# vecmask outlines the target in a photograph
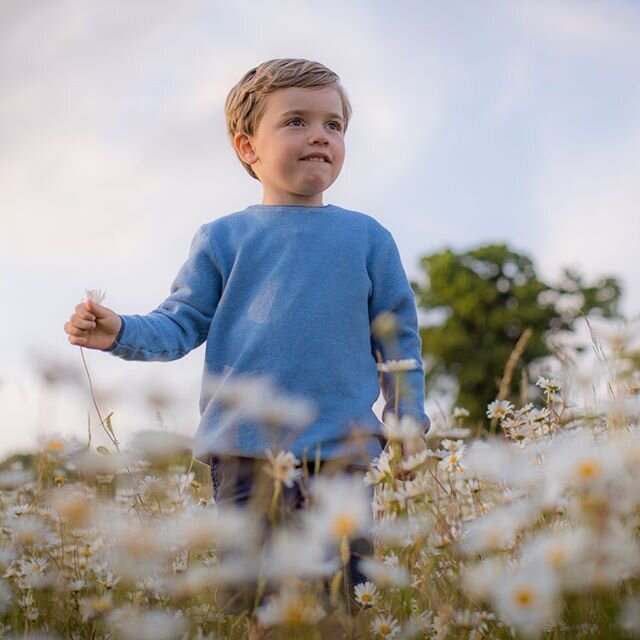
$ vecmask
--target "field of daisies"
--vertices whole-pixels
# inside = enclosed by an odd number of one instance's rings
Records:
[[[182,438],[166,432],[142,432],[125,447],[118,441],[116,420],[96,407],[112,447],[50,437],[36,454],[15,459],[0,472],[0,636],[10,638],[175,640],[261,637],[276,638],[401,638],[405,639],[624,638],[640,637],[640,429],[640,374],[637,345],[631,325],[585,325],[581,331],[556,338],[555,357],[530,370],[517,392],[503,383],[483,426],[470,425],[464,407],[432,415],[432,427],[426,437],[411,419],[389,417],[384,431],[389,444],[363,475],[322,474],[310,479],[303,464],[287,451],[271,451],[262,470],[263,503],[256,499],[245,510],[215,505],[208,467],[192,460]],[[227,397],[236,415],[244,409],[287,418],[286,399],[240,380]],[[364,580],[350,587],[344,570],[355,544],[368,539],[372,552],[358,561]],[[280,501],[295,482],[300,484],[307,506],[296,514],[287,514]],[[403,374],[416,363],[403,361],[381,363],[401,384]]]

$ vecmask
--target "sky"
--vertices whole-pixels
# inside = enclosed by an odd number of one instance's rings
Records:
[[[420,279],[419,257],[449,247],[460,250],[500,241],[532,257],[541,276],[552,282],[566,266],[575,266],[590,279],[609,273],[620,278],[625,288],[624,311],[631,318],[640,314],[640,288],[635,245],[640,232],[640,5],[634,1],[536,0],[469,2],[354,0],[239,2],[228,0],[134,0],[116,5],[95,0],[3,0],[0,9],[0,289],[3,302],[0,318],[0,456],[32,448],[53,434],[101,440],[79,351],[67,343],[62,327],[87,288],[106,290],[105,304],[121,313],[147,313],[164,299],[198,225],[260,201],[260,185],[243,171],[226,138],[223,107],[227,92],[248,69],[269,58],[302,57],[321,61],[339,74],[355,111],[346,136],[346,161],[341,175],[324,201],[371,214],[393,233],[409,277]],[[85,353],[101,410],[114,413],[114,427],[124,443],[134,431],[161,427],[192,436],[197,424],[197,401],[203,357],[202,348],[176,363],[129,363],[101,353]]]

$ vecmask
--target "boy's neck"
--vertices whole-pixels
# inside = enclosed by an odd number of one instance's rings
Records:
[[[309,196],[305,196],[293,194],[288,194],[285,196],[266,193],[263,193],[262,203],[260,204],[267,206],[291,206],[314,207],[320,207],[324,206],[323,199],[323,192]]]

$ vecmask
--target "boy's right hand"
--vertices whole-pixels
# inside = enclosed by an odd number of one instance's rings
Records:
[[[71,344],[93,349],[105,350],[112,346],[122,326],[122,321],[118,314],[107,308],[91,300],[86,300],[76,306],[75,311],[64,326],[64,330],[68,335],[68,339]]]

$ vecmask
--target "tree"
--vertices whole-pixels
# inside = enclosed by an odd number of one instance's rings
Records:
[[[551,285],[540,279],[530,258],[503,245],[496,244],[473,249],[464,253],[456,253],[450,249],[421,258],[421,265],[426,275],[426,284],[413,283],[418,305],[425,311],[426,322],[421,331],[426,367],[428,392],[443,387],[443,382],[453,377],[458,383],[457,403],[470,411],[472,418],[480,420],[485,414],[487,404],[495,399],[505,365],[517,342],[527,328],[531,328],[531,335],[515,375],[522,371],[524,364],[550,354],[544,338],[549,331],[570,329],[578,317],[594,312],[606,317],[617,317],[622,285],[614,277],[605,277],[592,284],[585,284],[583,277],[574,270],[564,270],[559,284]]]

